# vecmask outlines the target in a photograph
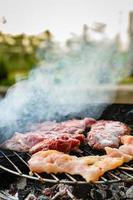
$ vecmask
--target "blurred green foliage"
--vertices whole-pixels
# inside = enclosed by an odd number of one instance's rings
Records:
[[[60,59],[63,53],[59,45],[55,41],[51,42],[52,35],[49,31],[45,31],[40,34],[36,35],[29,35],[23,34],[15,35],[5,34],[0,31],[0,85],[9,86],[13,84],[18,80],[22,79],[27,76],[29,70],[33,69],[37,65],[39,61],[44,60],[50,62],[54,60],[55,62],[59,59],[62,66],[65,65],[64,60]],[[69,51],[65,54],[67,57],[67,53],[73,59],[79,59],[79,55],[74,54],[75,45],[79,45],[81,52],[86,51],[85,47],[93,50],[99,48],[104,47],[104,44],[92,41],[87,42],[82,35],[81,39],[77,37],[77,41],[74,41],[76,37],[68,40],[66,44]],[[127,63],[128,57],[128,52],[123,52],[123,53],[118,50],[119,45],[117,40],[113,40],[111,51],[109,55],[112,55],[112,57],[107,58],[106,54],[104,57],[105,61],[102,62],[106,64],[106,60],[109,59],[110,67],[120,67],[123,63]],[[126,78],[119,82],[124,83],[133,83],[133,79],[132,77]],[[120,77],[126,77],[128,67],[124,67],[123,74],[120,74]],[[105,50],[103,54],[109,53]],[[119,76],[117,73],[117,77],[119,81]],[[106,50],[106,41],[105,43],[105,48]],[[112,47],[114,52],[112,54]],[[43,45],[39,45],[43,42]],[[119,58],[119,60],[116,59]],[[119,66],[118,65],[119,62]]]
[[[133,84],[133,76],[130,76],[121,81],[121,84]]]
[[[40,43],[46,40],[50,37],[50,31],[46,31],[36,36],[34,35],[27,35],[23,34],[17,35],[3,34],[5,33],[0,32],[0,85],[7,85],[7,86],[11,85],[16,82],[17,77],[25,76],[28,72],[30,70],[38,63],[38,58],[37,60],[36,52]]]

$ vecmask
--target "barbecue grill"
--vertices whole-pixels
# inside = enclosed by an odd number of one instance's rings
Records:
[[[35,181],[38,181],[44,184],[48,184],[53,185],[57,184],[74,185],[72,186],[78,185],[79,187],[85,185],[93,185],[92,183],[87,183],[84,179],[79,176],[73,176],[69,174],[66,173],[58,175],[53,174],[47,175],[49,174],[44,173],[40,175],[36,173],[32,174],[29,174],[29,170],[27,162],[30,158],[30,154],[26,153],[22,153],[6,151],[7,150],[1,150],[0,153],[0,175],[5,172],[16,176],[21,177]],[[112,104],[107,107],[104,111],[100,119],[113,120],[118,120],[128,124],[131,129],[133,129],[133,113],[130,111],[133,109],[133,105],[129,104]],[[105,173],[105,175],[101,177],[101,179],[94,184],[95,185],[105,184],[124,183],[133,183],[133,161],[130,162],[120,167],[115,170],[110,171]],[[100,151],[93,150],[87,145],[83,145],[81,148],[83,153],[76,153],[77,156],[81,156],[94,155],[103,154],[103,152],[98,152]],[[70,199],[74,199],[72,194],[70,193],[69,192],[69,197]],[[81,114],[82,115],[78,114],[78,118],[84,114],[84,110]],[[68,116],[71,118],[74,116]],[[56,200],[56,197],[52,198]],[[83,116],[86,116],[86,112],[85,115]]]

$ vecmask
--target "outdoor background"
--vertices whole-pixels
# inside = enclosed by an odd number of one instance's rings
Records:
[[[119,54],[119,63],[124,63],[123,75],[123,79],[118,81],[118,87],[113,89],[118,91],[118,98],[116,101],[124,102],[122,101],[133,102],[133,10],[133,2],[129,0],[127,1],[110,1],[98,0],[92,1],[88,0],[82,1],[68,0],[58,1],[52,0],[48,1],[46,0],[20,1],[20,3],[15,0],[10,1],[8,0],[0,0],[0,92],[3,96],[9,87],[18,81],[24,79],[28,76],[28,72],[32,69],[38,67],[41,62],[47,62],[47,51],[53,56],[49,59],[56,59],[58,50],[66,48],[68,53],[72,52],[76,45],[83,45],[97,50],[100,47],[108,45],[110,43],[114,50],[114,54]],[[111,57],[109,66],[110,68],[115,65],[113,56]]]

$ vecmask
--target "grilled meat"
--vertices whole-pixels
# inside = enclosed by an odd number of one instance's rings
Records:
[[[124,150],[125,149],[125,145],[122,145],[122,148],[116,149],[118,148],[105,147],[105,148],[107,155],[111,156],[112,157],[122,157],[124,160],[124,162],[130,162],[128,161],[132,160],[132,156],[129,154],[127,154],[127,151],[129,146],[127,147],[125,152],[126,152],[125,154],[122,150],[124,146]]]
[[[133,144],[133,136],[129,135],[124,135],[126,136],[122,136],[121,139],[121,143],[124,144]]]
[[[42,172],[51,173],[56,173],[54,174],[61,173],[68,173],[72,175],[76,174],[80,175],[88,182],[94,182],[98,180],[100,176],[101,176],[107,171],[115,168],[123,164],[123,158],[116,158],[108,156],[88,156],[79,158],[75,156],[71,156],[57,151],[51,150],[47,150],[49,151],[41,151],[33,155],[32,156],[30,160],[28,161],[30,170],[33,172],[42,173]]]
[[[89,131],[88,134],[88,143],[92,148],[96,149],[101,150],[108,146],[109,147],[119,147],[120,141],[120,137],[127,134],[130,134],[130,130],[129,127],[121,122],[117,121],[111,121],[101,120],[99,121],[98,121],[94,124],[91,127],[90,133]]]
[[[38,131],[57,131],[63,133],[72,133],[70,134],[78,133],[82,133],[87,128],[92,127],[90,126],[96,122],[96,120],[92,118],[85,118],[81,120],[75,119],[70,120],[58,123],[56,122],[45,122],[36,124],[31,126],[30,129],[33,131],[37,130]]]
[[[85,142],[84,138],[85,138],[83,134],[78,134],[81,133],[86,130],[85,129],[89,127],[96,122],[96,120],[91,118],[85,118],[81,120],[74,119],[63,122],[58,123],[54,122],[46,122],[34,125],[35,126],[30,127],[31,131],[23,134],[21,133],[15,133],[12,138],[6,141],[2,144],[0,146],[2,148],[18,151],[27,152],[25,151],[30,151],[30,153],[34,153],[41,150],[46,150],[50,149],[57,150],[67,153],[71,151],[78,150],[78,148],[81,142]]]
[[[84,177],[86,177],[87,172],[88,170],[88,166],[89,164],[93,164],[97,160],[99,159],[99,156],[90,156],[90,158],[86,157],[79,158],[75,156],[71,156],[54,150],[49,150],[47,151],[42,151],[38,152],[32,156],[30,160],[28,161],[30,170],[33,172],[42,173],[42,172],[51,173],[55,173],[55,174],[59,173],[63,173],[78,174]]]
[[[82,176],[87,182],[96,182],[104,173],[108,171],[116,168],[120,166],[125,162],[130,162],[133,158],[133,136],[130,136],[130,141],[127,145],[127,138],[129,140],[129,136],[124,136],[120,139],[123,143],[124,144],[119,147],[119,149],[108,147],[105,148],[107,155],[101,156],[88,156],[79,158],[75,156],[71,156],[57,151],[51,150],[45,151],[41,151],[33,155],[29,161],[28,160],[30,170],[33,172],[42,173],[42,172],[51,173],[68,173],[74,175],[74,174],[78,174]]]
[[[89,182],[94,182],[98,181],[101,176],[106,172],[110,170],[112,170],[120,166],[124,163],[124,161],[123,157],[113,157],[105,155],[106,156],[101,156],[101,159],[100,159],[93,164],[89,166],[88,173],[86,177],[86,181]]]
[[[32,154],[42,150],[57,150],[65,153],[69,153],[71,151],[78,151],[79,146],[81,142],[84,142],[84,136],[81,134],[70,135],[70,134],[65,133],[63,134],[58,135],[60,136],[53,135],[52,137],[44,139],[44,140],[38,143],[29,150],[30,153]]]
[[[71,151],[78,150],[79,146],[81,142],[84,142],[84,135],[82,134],[72,134],[55,132],[51,131],[52,132],[45,132],[41,131],[43,132],[29,132],[24,134],[20,133],[15,133],[13,137],[1,145],[1,148],[8,149],[21,152],[25,152],[30,151],[30,153],[34,153],[38,151],[43,150],[53,149],[61,151],[67,153]]]
[[[128,136],[128,135],[126,136],[122,136],[121,138],[121,142],[124,144],[120,146],[119,149],[107,147],[105,148],[107,155],[109,155],[113,157],[122,157],[124,158],[124,162],[128,162],[133,159],[133,136]],[[128,140],[128,144],[127,142]]]
[[[12,137],[11,139],[7,140],[3,143],[0,146],[0,148],[12,150],[20,152],[25,152],[29,151],[30,148],[36,144],[42,141],[43,139],[44,141],[44,136],[40,133],[29,132],[24,134],[20,133],[18,133],[16,132]]]

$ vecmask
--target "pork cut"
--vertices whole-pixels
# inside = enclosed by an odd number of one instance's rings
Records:
[[[3,148],[16,151],[25,152],[29,151],[30,153],[34,153],[41,150],[45,150],[52,149],[61,151],[67,153],[71,151],[77,151],[81,142],[85,142],[85,138],[83,134],[82,134],[85,130],[85,129],[90,127],[90,126],[96,122],[96,120],[92,118],[85,118],[81,120],[75,119],[74,119],[62,122],[56,123],[58,122],[45,122],[36,124],[31,126],[30,128],[30,132],[24,133],[15,133],[11,138],[0,145],[1,148]]]
[[[91,118],[85,118],[81,120],[77,119],[68,120],[63,122],[46,122],[35,124],[30,127],[31,131],[57,131],[63,133],[72,133],[70,134],[79,133],[84,133],[82,132],[86,130],[84,129],[91,127],[96,121],[95,119]]]
[[[37,132],[28,132],[24,134],[20,133],[15,133],[12,138],[6,141],[1,145],[0,146],[2,148],[16,151],[21,152],[27,152],[34,153],[38,151],[43,150],[53,149],[61,151],[67,153],[71,151],[78,150],[79,146],[81,142],[84,142],[85,138],[83,134],[72,134],[55,132],[52,131],[46,132],[47,131],[43,132],[44,131],[39,132],[35,131]]]
[[[101,150],[108,146],[109,147],[118,147],[120,143],[120,140],[121,136],[125,135],[130,134],[130,128],[128,126],[121,122],[117,121],[112,121],[100,120],[91,126],[91,129],[89,133],[88,131],[88,144],[93,148],[99,150]]]

